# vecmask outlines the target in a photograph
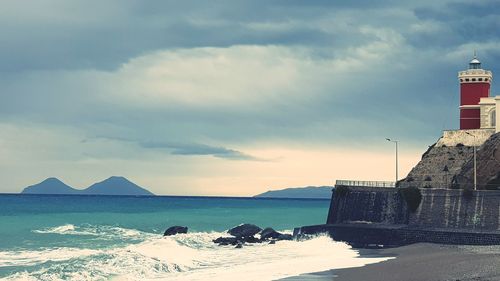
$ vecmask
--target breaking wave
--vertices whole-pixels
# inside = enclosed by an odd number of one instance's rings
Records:
[[[139,230],[123,228],[114,226],[94,226],[90,225],[76,226],[72,224],[66,224],[59,226],[46,228],[38,230],[33,230],[32,232],[40,234],[50,234],[71,235],[94,236],[102,238],[107,238],[116,239],[117,237],[126,238],[140,238],[145,235],[151,234],[139,231]]]
[[[113,232],[115,240],[130,237],[141,238],[140,242],[118,247],[114,246],[100,249],[58,248],[42,249],[34,251],[21,250],[0,252],[0,272],[3,267],[18,267],[23,268],[5,277],[6,280],[174,280],[272,280],[307,273],[339,268],[354,267],[382,261],[389,258],[363,258],[346,244],[334,241],[325,235],[319,235],[306,241],[280,241],[272,245],[267,243],[246,245],[240,250],[230,246],[219,246],[213,243],[213,239],[228,234],[219,232],[203,232],[163,237],[157,234],[145,233],[137,230],[114,227],[96,227],[86,226],[80,227],[68,224],[56,227],[33,231],[38,234],[53,233],[64,235],[92,235],[108,237]]]

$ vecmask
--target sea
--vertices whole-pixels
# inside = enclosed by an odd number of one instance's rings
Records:
[[[271,227],[285,233],[292,233],[294,227],[325,223],[330,200],[242,198],[216,197],[126,196],[97,196],[0,194],[0,280],[239,280],[275,280],[306,273],[359,266],[386,260],[380,257],[363,257],[355,250],[346,244],[334,241],[323,233],[302,241],[279,241],[274,244],[265,243],[246,245],[240,249],[230,246],[218,246],[211,241],[222,236],[229,236],[226,230],[243,223],[251,223],[263,227]],[[188,226],[189,233],[163,237],[164,229],[175,225]]]

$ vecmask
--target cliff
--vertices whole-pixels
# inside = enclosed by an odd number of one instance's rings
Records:
[[[444,146],[438,146],[434,143],[422,156],[421,160],[419,162],[409,173],[406,178],[397,184],[401,187],[409,187],[411,186],[421,188],[451,188],[453,178],[457,176],[462,170],[464,165],[471,159],[473,158],[473,147],[467,146],[460,144],[452,147]]]
[[[500,133],[498,133],[493,135],[482,145],[478,148],[476,157],[477,159],[477,185],[478,189],[485,189],[496,190],[500,185]],[[472,156],[463,166],[460,171],[453,180],[457,187],[462,188],[472,188],[471,184],[474,180],[474,161]]]
[[[449,140],[444,141],[442,137],[438,142],[430,147],[423,155],[420,162],[411,170],[407,177],[398,183],[399,187],[439,188],[472,189],[474,180],[474,161],[473,157],[474,151],[474,145],[477,145],[477,184],[478,189],[498,189],[500,186],[500,133],[496,133],[487,138],[483,136],[484,140],[476,143],[469,143],[465,140],[466,145],[457,142],[453,143]],[[446,146],[452,143],[454,146]]]

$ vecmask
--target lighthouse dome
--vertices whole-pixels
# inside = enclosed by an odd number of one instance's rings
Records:
[[[481,62],[476,58],[478,57],[474,57],[470,62],[469,65],[469,69],[481,69]]]

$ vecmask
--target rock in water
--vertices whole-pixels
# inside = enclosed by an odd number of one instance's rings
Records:
[[[220,237],[212,241],[215,243],[217,243],[221,246],[228,245],[236,245],[240,242],[237,238],[233,237]]]
[[[274,239],[275,239],[279,238],[280,234],[281,236],[282,234],[276,231],[272,228],[268,228],[270,227],[266,228],[260,232],[261,238],[261,240]]]
[[[280,236],[276,239],[279,240],[293,240],[293,236],[290,234],[280,234]]]
[[[228,230],[230,231],[227,232],[233,236],[240,238],[241,237],[252,237],[263,229],[255,225],[251,224],[243,224]]]
[[[238,243],[235,247],[235,248],[240,249],[238,248],[243,248],[243,244],[242,243]]]
[[[188,227],[178,226],[174,226],[170,227],[165,231],[163,236],[169,236],[179,234],[186,234],[188,231]]]

